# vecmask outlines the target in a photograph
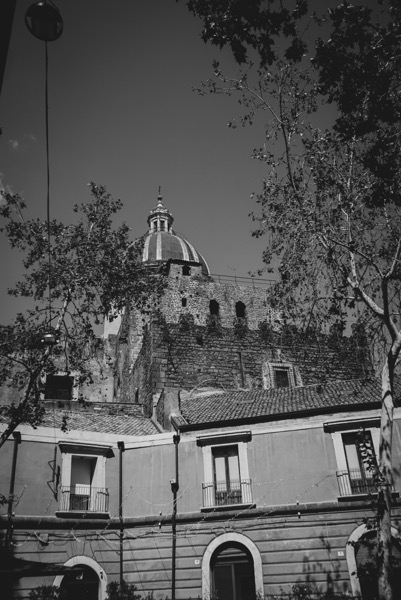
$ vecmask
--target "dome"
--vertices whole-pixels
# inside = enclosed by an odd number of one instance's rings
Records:
[[[152,263],[160,261],[165,262],[170,260],[175,261],[201,264],[203,274],[210,275],[210,270],[203,256],[193,247],[193,245],[180,235],[173,231],[171,227],[174,220],[173,216],[163,204],[161,196],[159,194],[157,206],[150,213],[148,218],[149,230],[145,240],[143,252],[143,262],[148,262]]]

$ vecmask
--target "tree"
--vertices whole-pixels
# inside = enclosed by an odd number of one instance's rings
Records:
[[[203,19],[202,38],[220,46],[229,46],[242,69],[239,75],[227,77],[218,63],[214,62],[214,77],[205,84],[211,93],[236,94],[244,110],[240,117],[230,122],[232,126],[249,124],[266,114],[264,145],[253,152],[253,157],[265,163],[266,173],[261,193],[256,196],[260,211],[253,215],[258,224],[255,236],[267,235],[267,246],[263,258],[269,268],[278,263],[279,280],[271,298],[283,306],[287,319],[309,328],[311,324],[326,327],[333,323],[341,329],[345,328],[351,316],[366,327],[381,368],[382,406],[378,486],[378,540],[379,596],[381,600],[391,600],[391,530],[392,442],[394,395],[394,375],[401,348],[400,310],[401,290],[401,198],[400,194],[401,156],[401,111],[399,97],[401,86],[401,9],[398,2],[387,0],[377,3],[376,12],[371,10],[367,1],[355,6],[345,2],[321,18],[308,11],[306,2],[291,2],[227,0],[190,0],[187,7]],[[337,111],[331,121],[325,111],[331,102]]]
[[[0,438],[0,448],[20,423],[27,423],[35,427],[42,421],[45,409],[42,401],[46,377],[62,370],[68,375],[72,372],[78,373],[78,384],[91,383],[95,361],[102,368],[102,346],[97,333],[105,316],[112,320],[129,304],[140,306],[153,294],[159,294],[164,287],[164,277],[160,273],[156,278],[142,263],[142,240],[130,241],[128,225],[113,226],[113,217],[122,207],[121,201],[113,199],[104,187],[90,183],[91,201],[72,208],[80,219],[74,224],[64,224],[54,219],[48,223],[35,219],[24,220],[25,204],[19,195],[4,194],[0,214],[6,222],[3,230],[13,248],[20,250],[25,256],[23,263],[26,271],[22,279],[8,292],[13,296],[23,296],[32,302],[24,314],[19,313],[13,323],[0,326],[0,385],[7,386],[18,394],[17,400],[2,409],[7,425]],[[47,345],[42,340],[47,331],[58,340],[56,345]]]

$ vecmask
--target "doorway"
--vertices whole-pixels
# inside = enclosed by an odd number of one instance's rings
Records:
[[[256,595],[255,584],[254,566],[252,556],[247,548],[241,544],[229,542],[218,547],[213,554],[210,565],[211,565],[212,584],[213,596],[221,600],[254,600]]]

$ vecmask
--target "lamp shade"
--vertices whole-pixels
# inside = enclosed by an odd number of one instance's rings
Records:
[[[28,9],[25,16],[25,22],[28,29],[33,36],[43,41],[55,41],[60,37],[63,31],[63,21],[60,13],[56,6],[45,1],[40,1],[31,5]]]

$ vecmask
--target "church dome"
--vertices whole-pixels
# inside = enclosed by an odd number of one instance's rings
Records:
[[[192,244],[179,234],[173,231],[172,226],[174,219],[169,210],[163,205],[161,196],[159,194],[157,206],[151,210],[148,218],[149,230],[145,240],[143,252],[143,262],[147,262],[151,263],[158,262],[175,261],[201,264],[203,274],[210,275],[210,270],[203,256],[194,248]]]

